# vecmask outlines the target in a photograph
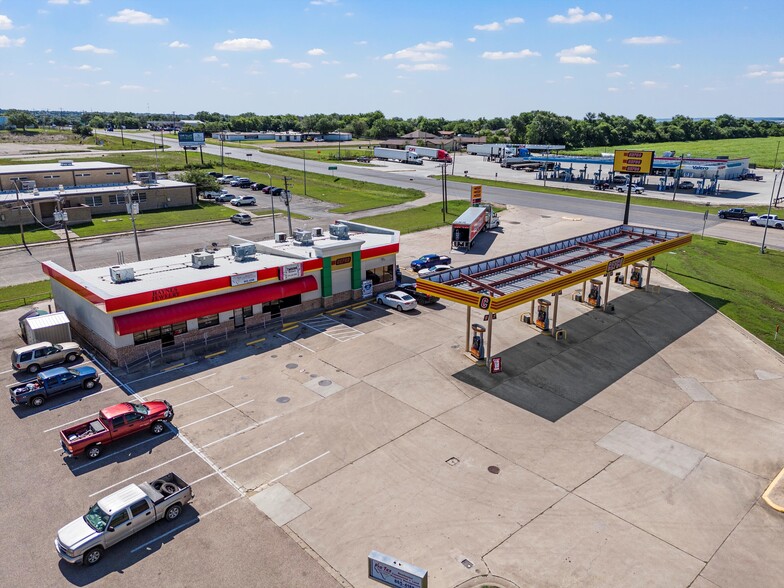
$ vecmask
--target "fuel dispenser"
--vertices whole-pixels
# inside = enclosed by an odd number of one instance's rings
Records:
[[[629,285],[634,288],[643,288],[643,265],[638,263],[634,263],[632,268],[630,277],[629,281]]]
[[[589,292],[587,298],[587,302],[590,306],[597,307],[601,306],[602,301],[601,298],[601,293],[602,281],[597,279],[591,279]]]
[[[544,331],[549,331],[549,309],[551,305],[551,302],[545,299],[537,299],[538,306],[537,313],[535,321],[535,325]]]
[[[470,350],[471,355],[478,360],[484,360],[485,358],[484,339],[485,327],[476,323],[471,326],[473,331],[472,342]]]

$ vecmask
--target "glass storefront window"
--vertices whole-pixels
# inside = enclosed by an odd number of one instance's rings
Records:
[[[198,318],[198,328],[202,329],[217,325],[219,324],[219,314],[214,314]]]
[[[365,273],[365,279],[368,279],[372,281],[374,285],[382,283],[394,281],[394,269],[393,265],[387,265],[368,269]]]

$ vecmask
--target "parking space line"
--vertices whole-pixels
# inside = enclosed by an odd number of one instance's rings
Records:
[[[190,381],[186,382],[155,392],[154,392],[147,396],[142,396],[139,398],[144,399],[157,394],[183,386],[198,380],[205,379],[215,374],[215,373]],[[56,429],[59,429],[65,426],[85,419],[96,413],[92,413],[89,415],[83,416],[68,422],[60,424],[45,430],[42,432],[45,433],[50,432]],[[82,399],[107,391],[119,388],[121,386],[114,386],[114,387],[103,390],[92,395],[82,397]],[[229,388],[217,391],[220,392]],[[65,404],[61,406],[68,405]],[[203,396],[199,398],[205,397]],[[52,407],[57,408],[59,407]]]
[[[90,498],[106,491],[142,475],[185,457],[193,454],[193,451],[189,451],[147,469],[104,488],[89,495]]]
[[[313,350],[301,344],[300,343],[285,336],[280,333],[277,333],[277,337],[278,336],[305,349],[306,350],[315,353]]]
[[[93,464],[109,458],[115,456],[119,450],[94,459],[91,459],[86,463],[71,470],[73,472],[79,471],[88,467]],[[160,435],[152,436],[143,441],[122,449],[121,451],[124,452],[128,451],[145,444],[162,438],[161,434]],[[58,449],[62,452],[62,447]]]
[[[246,345],[247,346],[253,345],[258,343],[266,341],[266,338],[261,338],[253,341],[247,342]]]
[[[271,484],[292,473],[308,465],[329,454],[331,452],[327,451],[320,455],[298,466],[275,478],[266,483]]]
[[[165,537],[180,530],[191,526],[213,513],[241,499],[244,495],[242,496],[238,496],[231,500],[203,514],[200,514],[197,519],[182,524],[176,527],[172,528],[152,539],[130,550],[130,553],[134,553],[147,547],[150,545],[159,541]]]
[[[155,395],[175,389],[196,382],[200,381],[207,378],[214,376],[218,372],[214,372],[204,376],[183,382],[179,384],[153,392],[149,394],[144,396],[140,396],[140,398],[145,399]]]
[[[178,404],[173,405],[173,408],[179,407],[198,400],[205,398],[211,395],[217,394],[233,388],[233,385],[222,389],[191,399]]]
[[[226,350],[220,350],[222,351],[215,352],[204,356],[204,359],[208,359],[222,355],[226,353]]]
[[[152,374],[133,380],[129,380],[126,384],[130,384],[145,380],[151,378],[159,376],[169,371],[183,367],[188,367],[197,363],[199,363],[196,361],[184,364],[179,364],[176,366],[171,366],[171,367],[156,373]]]
[[[255,401],[255,399],[253,399],[237,405],[198,420],[178,427],[179,430],[181,430],[195,424],[197,424],[215,417],[225,413],[231,411]]]
[[[344,342],[349,341],[365,334],[364,333],[337,320],[325,315],[320,315],[317,317],[302,321],[302,325],[315,331],[325,335],[340,342]],[[342,308],[339,313],[346,312]]]
[[[1,372],[0,373],[1,374],[3,374],[8,373],[16,370],[12,369],[7,369],[9,370],[5,370]]]

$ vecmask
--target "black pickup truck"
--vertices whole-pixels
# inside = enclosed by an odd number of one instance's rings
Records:
[[[717,214],[720,219],[724,219],[741,220],[745,221],[756,214],[756,213],[748,211],[743,208],[732,208],[725,210],[720,210]]]

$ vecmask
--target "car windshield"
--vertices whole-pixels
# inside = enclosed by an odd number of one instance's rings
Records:
[[[87,514],[83,517],[88,525],[97,531],[103,531],[106,527],[109,520],[109,515],[102,510],[96,503],[89,510]]]
[[[132,403],[127,403],[136,413],[140,414],[145,415],[149,414],[149,408],[143,405],[144,404]]]
[[[405,302],[413,301],[415,299],[409,295],[404,293],[400,295],[400,299]]]

